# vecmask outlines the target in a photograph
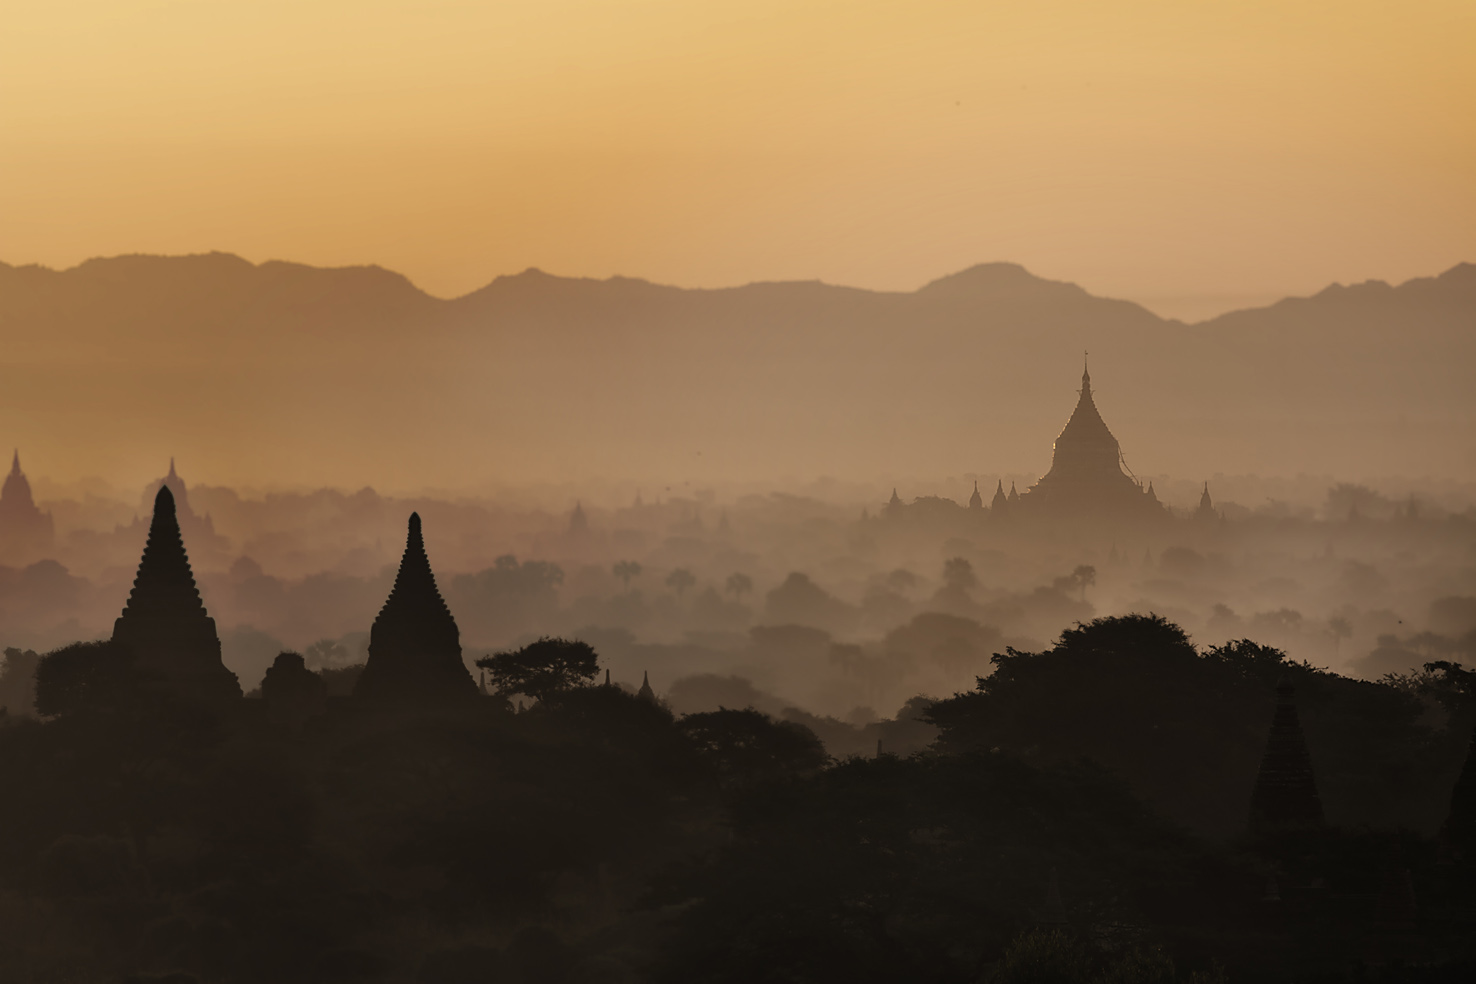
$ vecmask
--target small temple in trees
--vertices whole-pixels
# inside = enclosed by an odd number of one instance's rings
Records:
[[[114,627],[112,642],[130,653],[136,669],[149,683],[183,697],[213,702],[242,696],[237,678],[221,661],[221,647],[214,620],[206,612],[189,563],[179,525],[173,492],[163,484],[156,493],[148,538],[129,599]]]
[[[41,511],[35,504],[29,482],[21,468],[17,449],[13,456],[12,466],[0,490],[0,561],[24,562],[35,559],[53,546],[54,530],[52,515]]]
[[[1323,808],[1316,784],[1312,764],[1297,712],[1294,685],[1284,680],[1277,686],[1277,702],[1265,750],[1252,793],[1248,828],[1254,834],[1319,827],[1324,823]]]

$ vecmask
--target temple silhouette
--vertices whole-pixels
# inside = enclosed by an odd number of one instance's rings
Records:
[[[1047,473],[1021,493],[1013,482],[1007,494],[1000,479],[987,507],[976,481],[966,507],[937,496],[923,496],[906,503],[895,489],[879,515],[889,520],[922,520],[966,516],[981,522],[1057,523],[1062,521],[1092,524],[1153,524],[1169,518],[1171,514],[1158,498],[1151,482],[1145,484],[1128,469],[1121,447],[1096,406],[1088,367],[1084,365],[1078,402],[1053,445],[1052,464]],[[1198,516],[1216,518],[1206,487]]]
[[[1066,516],[1123,519],[1153,519],[1166,515],[1150,484],[1146,487],[1127,470],[1119,443],[1101,416],[1095,404],[1088,369],[1084,366],[1078,403],[1054,444],[1052,466],[1046,474],[1019,496],[1016,508],[1022,515]]]
[[[462,659],[458,627],[438,590],[425,549],[418,512],[410,515],[406,547],[393,588],[372,627],[367,662],[354,688],[354,697],[384,703],[412,703],[441,702],[477,697],[478,687]]]
[[[1319,827],[1325,822],[1321,800],[1317,789],[1311,760],[1301,728],[1295,700],[1295,688],[1288,680],[1277,686],[1277,702],[1264,754],[1253,789],[1248,827],[1252,833],[1262,834],[1291,829]]]
[[[148,538],[129,599],[115,624],[112,641],[132,654],[135,668],[150,684],[179,696],[214,702],[241,697],[237,676],[224,666],[214,620],[207,613],[194,580],[178,522],[174,497],[167,484],[156,492]]]
[[[14,453],[12,467],[0,490],[0,558],[7,560],[25,561],[37,559],[52,547],[54,540],[53,518],[49,513],[44,513],[35,505],[29,483],[21,468],[17,449]]]

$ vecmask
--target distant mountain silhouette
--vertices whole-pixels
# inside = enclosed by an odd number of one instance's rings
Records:
[[[681,475],[706,448],[705,476],[948,474],[1049,468],[1051,444],[1074,397],[1082,350],[1090,349],[1098,399],[1138,474],[1204,478],[1219,472],[1476,475],[1476,444],[1468,428],[1476,403],[1467,376],[1476,355],[1476,265],[1395,286],[1368,281],[1188,326],[1001,262],[974,266],[904,294],[792,281],[693,291],[622,277],[600,280],[557,277],[531,268],[453,300],[434,299],[397,274],[374,267],[327,269],[214,254],[183,257],[130,256],[92,260],[66,271],[0,265],[0,320],[11,368],[0,373],[13,402],[55,403],[98,414],[57,415],[23,437],[29,447],[46,440],[102,455],[156,432],[199,468],[341,482],[381,471],[388,456],[404,471],[378,481],[460,484],[521,474]],[[343,474],[280,474],[283,460],[324,461],[311,450],[322,433],[330,433]],[[251,453],[219,447],[220,463],[208,460],[209,446],[223,430],[250,436]]]

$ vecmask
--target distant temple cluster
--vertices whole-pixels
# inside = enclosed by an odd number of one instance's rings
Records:
[[[1088,368],[1084,367],[1078,403],[1055,443],[1052,464],[1048,472],[1022,494],[1013,483],[1007,494],[1000,479],[987,507],[976,482],[966,510],[969,514],[999,520],[1018,518],[1026,520],[1078,520],[1129,523],[1151,523],[1169,518],[1169,513],[1157,497],[1152,482],[1145,484],[1130,473],[1118,442],[1095,405]],[[951,511],[957,507],[952,501],[926,497],[905,504],[894,489],[882,516],[895,519],[936,507]],[[1200,521],[1219,519],[1206,485],[1194,518]]]

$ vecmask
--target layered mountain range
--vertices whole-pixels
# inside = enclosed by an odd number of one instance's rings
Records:
[[[1194,478],[1233,473],[1476,478],[1476,264],[1394,286],[1373,280],[1189,325],[1000,263],[976,266],[909,293],[867,291],[812,282],[762,283],[727,289],[680,289],[633,279],[570,279],[529,270],[450,301],[431,297],[397,274],[374,267],[325,269],[216,254],[179,257],[130,256],[93,260],[66,271],[0,265],[0,440],[25,447],[37,470],[76,474],[152,474],[169,453],[179,456],[196,476],[221,481],[417,487],[607,477],[695,483],[837,476],[865,479],[1045,471],[1054,439],[1074,403],[1084,350],[1089,353],[1098,405],[1137,474]]]

